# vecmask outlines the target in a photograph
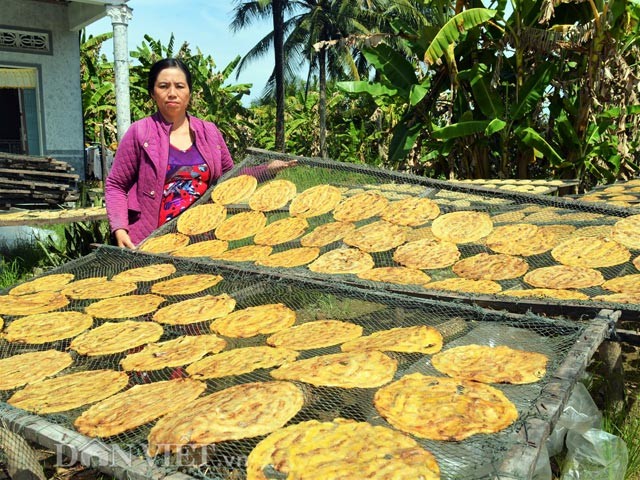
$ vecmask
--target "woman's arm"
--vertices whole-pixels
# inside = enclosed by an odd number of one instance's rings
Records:
[[[234,167],[234,163],[229,150],[219,129],[215,126],[215,130],[217,134],[217,141],[220,147],[221,159],[222,175]]]
[[[105,182],[105,202],[110,229],[119,245],[132,248],[133,244],[128,237],[129,219],[128,194],[138,178],[139,158],[139,149],[135,140],[133,125],[126,133],[118,146],[112,167]],[[122,234],[126,234],[126,239]]]

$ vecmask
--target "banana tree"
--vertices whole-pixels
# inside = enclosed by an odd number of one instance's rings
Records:
[[[403,105],[404,113],[395,126],[389,148],[389,159],[392,164],[399,164],[413,153],[419,155],[423,147],[433,139],[430,133],[435,126],[443,125],[442,118],[453,119],[454,93],[458,86],[458,63],[454,47],[465,39],[475,28],[485,24],[496,15],[495,9],[473,8],[453,15],[439,28],[428,26],[407,35],[407,22],[398,21],[394,25],[396,35],[402,36],[406,46],[405,50],[411,52],[410,57],[383,43],[364,48],[364,55],[372,66],[376,69],[377,81],[342,82],[337,85],[345,92],[370,95],[381,106],[392,104]],[[439,148],[442,155],[450,154],[449,145],[435,143],[429,146]],[[413,164],[415,159],[409,158],[408,165]]]
[[[551,62],[542,65],[530,74],[526,82],[518,89],[519,97],[506,104],[503,99],[508,92],[501,92],[491,88],[487,80],[487,66],[480,64],[469,70],[460,73],[460,78],[468,82],[475,105],[479,112],[476,118],[439,128],[434,128],[433,137],[446,142],[474,135],[481,135],[487,138],[496,137],[498,141],[494,144],[499,155],[499,174],[508,176],[515,163],[518,167],[518,175],[523,178],[527,176],[526,166],[537,157],[545,156],[553,167],[560,167],[564,160],[555,147],[546,140],[544,132],[538,131],[534,121],[540,108],[540,103],[555,73],[555,66]]]
[[[83,30],[81,40],[80,54],[81,62],[81,83],[85,141],[89,143],[99,143],[104,134],[104,140],[107,145],[116,140],[115,129],[115,102],[113,78],[113,65],[106,60],[100,53],[101,46],[106,41],[112,38],[113,34],[109,33],[87,37]]]
[[[434,13],[430,23],[411,29],[399,21],[392,35],[403,37],[405,49],[394,49],[382,44],[365,50],[366,57],[376,69],[375,82],[352,82],[339,84],[344,91],[371,96],[380,105],[401,105],[405,112],[393,131],[389,154],[397,162],[418,159],[424,163],[436,160],[434,173],[459,173],[476,176],[547,175],[551,172],[567,177],[589,175],[607,180],[638,168],[634,157],[639,149],[636,81],[639,5],[632,0],[540,1],[511,0],[509,13],[506,0],[493,1],[494,10],[481,8],[482,2],[475,0],[467,2],[472,8],[461,11],[462,1],[424,0]],[[448,20],[443,12],[454,12]],[[623,74],[616,76],[613,67]]]
[[[588,1],[579,4],[574,0],[569,2],[582,12],[582,22],[578,25],[555,25],[556,30],[562,28],[566,61],[561,75],[558,80],[559,99],[552,106],[551,133],[572,147],[565,152],[569,167],[587,187],[598,181],[611,181],[620,176],[625,177],[639,170],[638,160],[639,130],[640,121],[638,106],[640,102],[637,89],[638,41],[638,28],[640,16],[640,5],[636,0]]]

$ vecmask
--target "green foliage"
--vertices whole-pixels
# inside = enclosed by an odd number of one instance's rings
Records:
[[[495,10],[480,8],[480,2],[471,2],[468,10],[454,11],[460,2],[432,1],[413,5],[425,15],[413,15],[420,23],[401,20],[393,24],[396,36],[403,44],[402,48],[381,44],[364,48],[365,57],[377,71],[371,82],[341,82],[337,87],[350,96],[369,96],[380,106],[395,106],[402,113],[392,127],[388,164],[413,168],[422,164],[436,175],[442,174],[473,177],[554,175],[581,178],[584,184],[611,180],[638,170],[637,158],[640,142],[638,133],[637,96],[605,69],[614,64],[631,74],[637,63],[637,30],[638,9],[637,3],[619,0],[593,23],[593,12],[586,3],[577,8],[560,5],[549,15],[542,2],[512,2],[513,10],[508,16],[505,2],[494,2]],[[591,90],[598,82],[606,82],[612,89]],[[594,36],[577,36],[580,29]]]
[[[326,183],[351,185],[366,184],[372,184],[377,182],[377,177],[363,173],[348,171],[343,171],[327,168],[304,166],[300,166],[295,169],[286,169],[279,172],[278,178],[290,180],[294,182],[298,187],[301,190],[317,185]]]
[[[116,141],[116,131],[115,91],[113,82],[114,76],[113,66],[100,51],[103,43],[111,39],[114,34],[110,33],[87,37],[83,30],[80,49],[82,101],[86,143],[100,143],[103,137],[106,145],[110,145]]]
[[[389,136],[390,122],[394,113],[378,107],[370,98],[346,96],[336,89],[332,82],[328,87],[328,102],[327,123],[329,134],[326,147],[329,158],[346,162],[385,166],[384,160]],[[304,85],[298,84],[297,89],[292,87],[288,89],[286,100],[286,151],[305,156],[314,157],[320,156],[319,138],[317,119],[319,96],[317,91],[305,92]],[[255,122],[252,133],[254,146],[272,151],[275,146],[275,108],[271,103],[252,106]]]
[[[95,221],[93,222],[79,222],[67,224],[60,224],[43,227],[47,234],[41,235],[36,235],[30,238],[20,238],[10,244],[0,243],[0,289],[9,287],[52,268],[57,267],[67,262],[89,254],[95,244],[105,244],[109,242],[109,229],[106,221]]]
[[[103,221],[92,221],[88,222],[76,222],[64,225],[64,242],[59,242],[54,240],[49,237],[37,240],[36,245],[44,259],[42,263],[49,267],[59,266],[67,262],[89,254],[93,250],[94,245],[105,244],[109,244],[110,234],[107,222]]]
[[[458,42],[461,36],[469,30],[488,21],[495,16],[496,11],[482,8],[471,8],[460,13],[452,17],[439,31],[425,52],[424,59],[425,63],[429,64],[433,64],[453,46]]]
[[[625,479],[630,480],[637,479],[640,474],[640,417],[625,411],[615,413],[607,410],[603,411],[603,429],[609,433],[618,436],[624,440],[627,446],[628,452],[628,458],[627,469]]]
[[[377,165],[437,177],[547,177],[580,178],[584,187],[626,176],[639,171],[640,135],[640,102],[637,91],[626,79],[637,77],[640,5],[632,0],[609,2],[557,2],[552,10],[544,0],[525,2],[455,2],[443,0],[376,1],[366,2],[285,2],[286,62],[285,150],[290,153]],[[247,54],[218,71],[212,58],[184,44],[179,47],[172,35],[166,45],[149,37],[131,54],[137,63],[131,69],[132,111],[136,119],[155,110],[146,91],[146,71],[156,59],[175,55],[186,62],[195,77],[191,112],[219,124],[236,159],[248,145],[275,150],[276,109],[270,96],[246,109],[241,102],[250,85],[230,85],[231,75],[253,59],[269,52],[273,31]],[[97,45],[108,37],[98,36],[83,43],[83,94],[89,140],[103,128],[107,137],[113,134],[112,65],[98,55]],[[237,1],[233,28],[246,28],[256,18],[271,17],[271,1]],[[311,59],[307,80],[295,78],[298,59]],[[326,78],[317,70],[326,59]]]
[[[38,246],[38,242],[46,241],[55,243],[56,235],[47,235],[42,237],[20,237],[10,243],[0,243],[0,288],[6,288],[34,275],[39,273],[44,269],[51,267],[45,252],[41,251]]]
[[[4,289],[9,287],[19,282],[23,275],[20,263],[18,259],[15,259],[8,261],[4,258],[0,258],[0,289]]]
[[[102,188],[102,182],[99,180],[85,180],[78,183],[79,198],[76,202],[76,208],[100,207],[104,207],[104,192]]]

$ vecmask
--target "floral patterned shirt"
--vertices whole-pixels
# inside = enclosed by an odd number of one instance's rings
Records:
[[[161,205],[158,226],[162,225],[169,220],[176,217],[204,194],[210,183],[211,174],[208,166],[194,145],[184,151],[170,145],[169,156]]]

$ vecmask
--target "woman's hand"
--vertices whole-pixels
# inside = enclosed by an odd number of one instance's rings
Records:
[[[135,244],[131,240],[127,230],[123,229],[118,229],[114,231],[114,237],[116,241],[118,247],[133,249],[135,249]]]
[[[284,161],[286,160],[272,160],[267,166],[268,171],[272,173],[276,173],[281,170],[290,167],[297,165],[298,161],[296,160]]]

